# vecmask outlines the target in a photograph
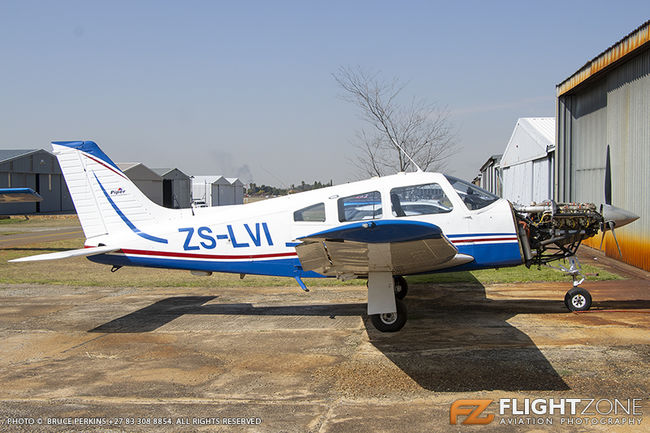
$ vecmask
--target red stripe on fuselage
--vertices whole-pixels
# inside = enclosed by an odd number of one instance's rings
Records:
[[[504,237],[502,238],[492,238],[474,239],[452,240],[451,242],[455,244],[460,243],[483,243],[487,242],[508,241],[515,241],[519,240],[515,237]]]
[[[296,252],[251,255],[213,255],[207,254],[185,253],[178,252],[158,251],[123,249],[121,251],[126,254],[130,254],[156,256],[190,258],[210,259],[221,260],[261,259],[266,258],[293,257],[297,256]]]

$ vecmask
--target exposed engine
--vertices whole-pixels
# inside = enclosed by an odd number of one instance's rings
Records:
[[[526,266],[545,264],[559,259],[574,256],[582,241],[595,235],[603,228],[604,218],[597,210],[596,205],[589,203],[557,203],[548,201],[538,204],[534,203],[528,206],[514,206],[515,214],[518,224],[519,237],[521,241]]]

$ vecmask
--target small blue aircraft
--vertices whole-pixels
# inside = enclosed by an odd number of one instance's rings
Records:
[[[8,203],[31,202],[39,202],[43,200],[43,199],[37,192],[30,188],[0,188],[0,203]]]

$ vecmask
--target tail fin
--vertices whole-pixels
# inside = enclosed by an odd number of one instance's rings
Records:
[[[92,141],[58,141],[52,143],[54,153],[58,159],[86,238],[130,232],[153,242],[167,243],[166,239],[153,236],[142,230],[147,227],[153,227],[164,220],[169,218],[171,211],[150,201],[102,150]]]

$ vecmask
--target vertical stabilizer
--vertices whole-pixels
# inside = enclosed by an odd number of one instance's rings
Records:
[[[171,216],[171,211],[150,201],[101,149],[92,141],[58,141],[52,143],[54,153],[58,159],[86,238],[91,238],[104,235],[127,234],[136,235],[156,243],[167,243],[166,239],[148,234],[150,231],[145,229],[154,227]]]

